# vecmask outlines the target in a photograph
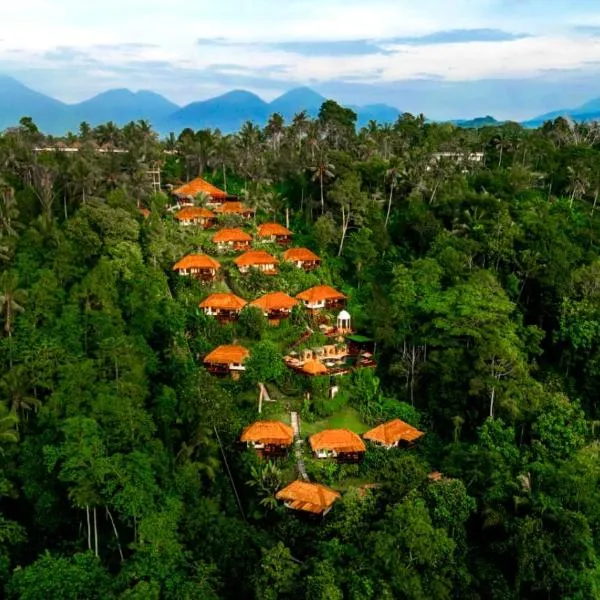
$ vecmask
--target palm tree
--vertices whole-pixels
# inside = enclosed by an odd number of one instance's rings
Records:
[[[280,487],[282,480],[282,472],[274,463],[269,461],[258,467],[252,465],[251,472],[251,478],[247,483],[249,486],[257,488],[258,495],[261,497],[260,504],[268,509],[272,509],[277,505],[275,494]]]
[[[0,391],[3,396],[7,398],[11,406],[11,411],[22,416],[24,415],[26,411],[37,410],[41,404],[40,400],[30,394],[25,384],[26,380],[24,367],[20,365],[15,365],[4,377],[0,382]]]
[[[396,188],[398,182],[406,176],[406,172],[402,164],[397,164],[390,167],[386,172],[386,178],[390,180],[390,192],[388,200],[385,222],[385,226],[387,227],[389,220],[391,210],[393,195]]]
[[[283,116],[277,112],[271,115],[265,129],[265,131],[271,140],[273,152],[277,155],[278,153],[282,136],[285,129]]]
[[[18,435],[16,430],[16,426],[18,422],[18,419],[15,413],[9,410],[5,403],[0,402],[0,444],[11,443],[16,443],[18,440]],[[3,454],[2,446],[0,446],[0,455]]]
[[[26,292],[18,287],[19,282],[18,275],[14,272],[8,271],[0,274],[0,314],[3,318],[5,335],[12,337],[15,315],[24,311],[23,305],[26,298]]]
[[[321,212],[323,215],[324,211],[324,180],[327,178],[332,178],[334,175],[334,165],[326,162],[326,158],[323,154],[318,164],[311,168],[313,175],[312,181],[320,180],[320,190]]]
[[[8,237],[17,237],[17,232],[15,226],[15,221],[19,214],[13,188],[10,185],[0,178],[0,235],[4,235]]]

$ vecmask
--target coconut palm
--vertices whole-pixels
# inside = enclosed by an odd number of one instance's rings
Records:
[[[394,192],[399,181],[406,177],[406,172],[404,166],[399,163],[394,165],[387,169],[386,173],[386,177],[390,182],[390,191],[389,195],[387,208],[385,222],[385,226],[387,227],[389,220]]]
[[[10,411],[5,403],[0,402],[0,455],[3,454],[3,450],[2,445],[10,443],[16,443],[18,440],[18,434],[16,428],[18,421],[16,414],[12,411]]]
[[[24,311],[23,305],[26,298],[26,292],[18,287],[19,281],[17,274],[11,271],[7,271],[0,275],[0,314],[2,317],[4,325],[3,329],[6,335],[10,337],[12,334],[16,315]]]
[[[324,180],[330,178],[334,177],[334,165],[327,162],[326,156],[322,155],[319,162],[314,167],[310,168],[313,173],[313,181],[319,180],[320,187],[320,191],[321,213],[324,214]]]

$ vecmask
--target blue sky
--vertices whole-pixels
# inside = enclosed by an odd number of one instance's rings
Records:
[[[0,6],[0,73],[13,75],[25,84],[68,102],[79,101],[109,88],[153,89],[179,104],[210,97],[235,88],[245,88],[269,100],[295,86],[308,85],[326,95],[354,105],[381,102],[434,118],[457,118],[491,114],[499,118],[524,118],[552,109],[577,105],[600,94],[600,1],[593,0],[237,0],[18,0]]]

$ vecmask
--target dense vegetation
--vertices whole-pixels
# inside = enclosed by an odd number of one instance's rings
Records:
[[[310,600],[600,598],[600,418],[597,391],[600,380],[600,219],[596,203],[600,189],[600,129],[595,125],[574,125],[560,119],[534,131],[512,124],[469,131],[404,114],[393,127],[372,125],[356,133],[354,113],[328,102],[315,122],[300,114],[287,127],[276,114],[263,131],[248,123],[237,135],[187,130],[160,143],[147,124],[86,126],[62,142],[44,137],[28,118],[0,137],[0,579],[6,598],[121,598],[126,599],[305,598]],[[349,309],[360,332],[377,340],[378,369],[347,376],[334,400],[327,398],[327,385],[295,376],[280,362],[284,349],[304,331],[307,316],[300,311],[276,329],[250,310],[238,324],[221,326],[197,310],[207,287],[172,274],[173,262],[205,242],[202,232],[181,228],[166,210],[168,195],[153,192],[148,168],[160,162],[163,186],[201,175],[258,208],[257,220],[283,220],[287,209],[296,242],[322,254],[324,266],[310,274],[285,267],[277,278],[227,275],[234,291],[252,299],[268,288],[297,292],[319,281],[336,285],[351,297]],[[307,426],[338,415],[371,425],[397,415],[428,432],[414,449],[369,452],[361,465],[309,464],[312,477],[344,493],[323,522],[308,520],[274,502],[273,491],[294,477],[292,459],[270,465],[237,445],[241,429],[257,417],[257,381],[264,381],[277,401],[265,409],[275,415],[296,407]],[[202,369],[202,357],[214,345],[244,339],[253,349],[247,372],[238,382],[214,378]],[[38,152],[34,148],[67,143],[79,152]],[[485,152],[482,162],[468,160],[470,152]],[[434,470],[444,474],[438,482],[427,477]],[[137,208],[152,210],[145,220]]]

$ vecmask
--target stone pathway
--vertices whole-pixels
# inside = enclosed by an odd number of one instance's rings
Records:
[[[294,433],[295,443],[295,453],[297,469],[300,476],[304,481],[309,481],[309,478],[306,469],[303,457],[303,441],[300,436],[300,426],[299,417],[297,412],[291,412],[291,425]]]

